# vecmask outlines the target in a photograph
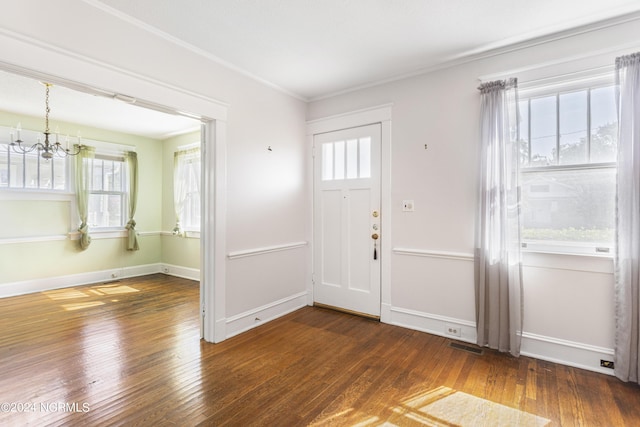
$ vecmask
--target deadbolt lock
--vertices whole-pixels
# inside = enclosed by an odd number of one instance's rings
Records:
[[[375,233],[371,235],[372,239],[377,240],[379,237],[380,236],[376,233]]]
[[[379,216],[379,212],[376,210],[375,209],[372,213],[373,218],[374,217],[378,217]]]

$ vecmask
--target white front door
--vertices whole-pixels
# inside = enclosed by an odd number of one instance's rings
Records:
[[[380,123],[344,130],[314,135],[314,302],[375,317],[380,317],[380,258],[383,232],[380,228],[380,146],[381,128]]]

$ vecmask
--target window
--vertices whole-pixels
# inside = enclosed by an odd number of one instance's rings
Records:
[[[201,154],[198,143],[180,149],[174,153],[174,203],[177,223],[174,229],[174,234],[182,234],[183,231],[200,231],[201,210],[200,201]]]
[[[522,91],[519,104],[520,122],[522,201],[522,239],[528,247],[539,245],[549,245],[572,252],[604,252],[613,245],[615,224],[615,195],[617,136],[617,117],[615,101],[615,87],[610,85],[557,90],[553,93],[539,93]]]
[[[91,179],[89,200],[88,207],[88,223],[90,228],[121,228],[125,226],[127,196],[126,173],[126,166],[124,158],[96,154],[95,159],[87,160],[92,163],[91,168]]]
[[[322,180],[337,180],[363,178],[371,178],[371,137],[364,137],[366,138],[352,139],[344,141],[328,142],[322,144]]]
[[[0,189],[20,189],[54,191],[67,191],[67,162],[65,158],[56,156],[49,160],[41,157],[41,152],[37,150],[25,154],[15,151],[10,145],[10,129],[2,128],[3,140],[0,141]],[[39,133],[23,130],[22,135],[25,141],[37,142]]]

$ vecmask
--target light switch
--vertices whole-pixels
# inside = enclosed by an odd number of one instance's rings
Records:
[[[414,201],[412,200],[403,200],[402,205],[402,210],[405,212],[413,212],[414,210]]]

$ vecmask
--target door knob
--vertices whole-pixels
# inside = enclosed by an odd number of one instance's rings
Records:
[[[372,239],[377,240],[379,237],[380,236],[376,233],[375,233],[371,235]]]

